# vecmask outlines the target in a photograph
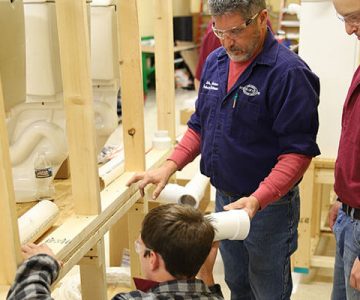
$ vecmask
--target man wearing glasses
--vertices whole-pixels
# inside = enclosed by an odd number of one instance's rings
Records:
[[[339,200],[332,207],[329,214],[329,223],[335,235],[336,241],[336,251],[334,271],[334,282],[332,294],[332,300],[337,300],[346,299],[351,300],[360,299],[360,227],[360,114],[360,67],[358,67],[355,73],[343,108],[342,121],[342,128],[337,159],[335,167],[335,183],[334,188]],[[350,35],[354,34],[360,41],[360,0],[333,0],[334,5],[340,20],[344,22],[346,32]]]
[[[139,256],[143,275],[146,279],[134,279],[137,290],[126,293],[120,293],[114,296],[113,300],[128,299],[174,299],[178,300],[187,299],[219,300],[223,299],[220,286],[214,283],[212,271],[217,251],[217,244],[213,245],[214,229],[209,219],[205,218],[202,213],[189,206],[183,206],[172,204],[166,204],[153,209],[144,217],[140,236],[135,242],[135,249]],[[51,250],[45,244],[39,245],[29,244],[22,248],[24,257],[28,258],[18,269],[14,283],[9,292],[7,300],[52,299],[50,293],[50,286],[57,278],[61,264],[57,262]]]
[[[320,153],[316,141],[318,126],[319,79],[298,56],[277,42],[267,26],[267,13],[265,0],[209,0],[208,4],[213,21],[213,31],[223,45],[209,55],[202,72],[196,110],[188,123],[189,129],[170,157],[159,169],[137,174],[128,183],[139,181],[140,192],[149,183],[157,184],[152,197],[157,197],[171,174],[183,167],[201,153],[200,172],[210,177],[212,185],[216,187],[216,211],[244,208],[252,219],[249,236],[243,241],[221,241],[220,248],[225,268],[225,279],[231,291],[231,299],[264,299],[269,300],[290,299],[292,288],[290,257],[297,247],[297,232],[300,205],[298,185],[312,158]]]

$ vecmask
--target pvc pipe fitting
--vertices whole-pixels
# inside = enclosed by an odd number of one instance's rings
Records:
[[[250,229],[250,219],[248,215],[245,210],[236,210],[224,211],[210,214],[206,216],[211,222],[215,229],[215,234],[214,241],[225,240],[225,239],[232,240],[244,240],[248,236]]]

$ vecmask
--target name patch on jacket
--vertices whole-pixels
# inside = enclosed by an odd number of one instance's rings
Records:
[[[203,86],[204,89],[212,90],[216,90],[216,92],[219,88],[219,84],[215,82],[207,81],[206,82]]]

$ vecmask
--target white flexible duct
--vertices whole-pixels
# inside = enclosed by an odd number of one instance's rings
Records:
[[[80,275],[81,274],[77,273],[66,278],[59,288],[55,291],[54,295],[54,299],[63,300],[82,300],[81,293],[81,286]],[[108,285],[115,286],[115,285],[120,286],[130,287],[130,267],[112,267],[110,268],[106,268],[106,281]]]
[[[198,172],[188,183],[185,187],[175,184],[167,184],[159,196],[160,201],[176,203],[181,204],[186,204],[198,208],[199,204],[205,193],[206,188],[209,182],[209,178],[205,176]]]
[[[210,214],[205,217],[210,218],[211,222],[215,229],[215,236],[214,240],[217,241],[226,239],[233,240],[244,240],[248,236],[250,229],[250,219],[247,213],[243,210],[232,210],[228,211],[224,211]]]
[[[50,151],[48,154],[48,158],[52,165],[61,164],[67,155],[67,143],[66,139],[65,134],[62,128],[55,124],[42,120],[36,121],[30,124],[18,138],[16,142],[12,143],[10,146],[10,153],[12,166],[16,166],[20,164],[29,157],[30,154],[42,138],[46,138],[51,144],[54,151]]]

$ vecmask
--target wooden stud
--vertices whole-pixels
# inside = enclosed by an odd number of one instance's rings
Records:
[[[139,29],[138,4],[138,0],[120,0],[118,10],[117,8],[118,39],[119,43],[118,48],[119,49],[120,79],[122,102],[123,126],[125,167],[125,171],[145,171],[145,160],[144,116],[144,96],[142,82],[141,59],[141,43]],[[128,218],[126,214],[123,218],[112,227],[109,234],[110,252],[110,265],[120,265],[123,249],[129,247],[128,230]]]
[[[144,121],[144,97],[142,84],[141,61],[140,38],[138,16],[138,0],[120,0],[117,12],[118,33],[120,66],[120,80],[122,103],[122,116],[124,143],[125,167],[125,171],[141,171],[145,170]]]
[[[75,212],[79,214],[99,214],[101,211],[97,161],[95,130],[91,75],[90,58],[89,29],[87,15],[87,6],[86,1],[61,0],[56,2],[57,21],[60,45],[60,60],[61,64],[66,117],[72,188]],[[104,250],[99,250],[97,259],[101,264],[95,265],[80,264],[80,271],[82,282],[82,299],[107,299],[106,292]]]
[[[0,190],[1,194],[0,199],[0,277],[0,285],[8,285],[12,283],[14,279],[17,267],[21,263],[22,259],[20,249],[20,245],[17,218],[15,206],[15,200],[12,176],[12,169],[10,161],[9,146],[7,130],[5,120],[4,102],[1,81],[0,77],[0,133],[1,137],[0,142]]]
[[[301,203],[300,220],[298,230],[299,237],[298,238],[298,248],[294,255],[294,262],[295,270],[304,271],[309,271],[310,265],[311,234],[312,208],[312,201],[314,184],[315,172],[315,166],[313,161],[304,175],[304,176],[300,185],[300,195]]]
[[[82,299],[107,299],[107,289],[102,288],[107,286],[106,281],[105,261],[104,260],[105,255],[104,248],[104,242],[102,238],[93,249],[91,249],[87,255],[83,259],[80,264],[81,272],[81,283]]]
[[[141,269],[139,257],[135,250],[134,242],[139,236],[141,228],[141,224],[145,216],[148,211],[147,200],[145,203],[137,202],[128,213],[128,217],[129,239],[130,259],[131,263],[131,274],[133,277],[137,277],[141,276]],[[135,288],[134,284],[132,282],[132,288]]]
[[[311,227],[311,238],[314,239],[319,239],[320,231],[321,208],[321,204],[322,192],[321,184],[317,183],[316,182],[316,178],[313,187],[313,189],[311,201],[312,210]],[[315,179],[316,177],[316,170],[315,172]]]
[[[79,214],[98,214],[100,210],[99,186],[97,160],[94,115],[93,105],[90,60],[89,29],[88,25],[86,1],[61,0],[56,2],[57,20],[60,45],[60,56],[63,85],[67,127],[67,131],[73,196],[75,209],[75,212]]]
[[[129,249],[128,225],[128,214],[126,214],[113,226],[109,232],[109,249],[110,255],[109,253],[110,266],[120,266],[122,258],[124,254],[124,249]]]
[[[167,130],[172,141],[174,144],[176,139],[175,120],[175,107],[174,60],[173,23],[172,0],[154,0],[154,12],[155,22],[154,26],[155,34],[155,65],[156,87],[156,95],[158,118],[158,129],[163,130]]]

